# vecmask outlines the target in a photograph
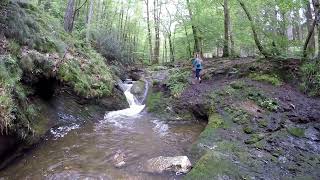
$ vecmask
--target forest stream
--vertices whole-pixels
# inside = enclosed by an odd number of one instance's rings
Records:
[[[58,103],[52,103],[58,105],[57,112],[59,118],[69,122],[62,126],[52,128],[50,134],[47,139],[35,148],[26,153],[23,157],[17,160],[4,170],[0,172],[0,177],[4,177],[4,179],[106,179],[178,179],[183,176],[173,173],[155,174],[145,172],[144,163],[149,159],[161,156],[183,156],[188,155],[188,150],[204,128],[204,124],[190,121],[180,122],[176,122],[161,120],[144,111],[145,106],[138,103],[134,96],[130,92],[131,84],[123,84],[124,93],[128,101],[130,108],[118,111],[109,112],[105,113],[104,117],[95,112],[91,112],[85,115],[72,111],[77,110],[81,111],[89,108],[78,105],[75,107],[69,104],[68,98],[59,98]],[[124,163],[118,166],[116,157],[120,157]]]

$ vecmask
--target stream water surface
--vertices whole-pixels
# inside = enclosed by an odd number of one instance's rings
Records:
[[[51,129],[51,136],[37,147],[27,153],[21,158],[0,173],[0,179],[108,179],[179,179],[183,176],[172,173],[158,174],[152,174],[144,172],[144,164],[149,159],[160,156],[172,156],[189,155],[188,151],[205,126],[196,122],[188,121],[169,121],[161,120],[143,110],[145,106],[138,103],[135,98],[130,92],[131,85],[125,83],[123,86],[124,92],[130,105],[128,109],[106,113],[104,117],[90,116],[86,116],[86,118],[98,118],[86,120],[81,116],[66,110],[68,105],[58,108],[59,117],[72,122],[55,128]],[[115,156],[120,155],[125,163],[122,167],[116,167]],[[80,118],[83,123],[78,123]]]

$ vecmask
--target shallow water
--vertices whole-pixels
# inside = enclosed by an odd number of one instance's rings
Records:
[[[149,159],[160,156],[172,156],[189,155],[188,151],[205,126],[196,122],[184,121],[167,121],[158,119],[151,114],[144,112],[134,115],[134,113],[130,116],[115,116],[117,113],[105,114],[105,117],[87,116],[87,118],[99,118],[97,119],[87,119],[86,123],[77,124],[77,120],[51,130],[52,136],[11,165],[0,173],[0,177],[7,179],[178,179],[182,177],[173,173],[161,174],[152,174],[144,172],[143,164]],[[123,154],[125,163],[123,167],[119,168],[115,167],[114,156],[118,153]],[[79,118],[74,114],[67,114],[64,108],[62,112],[58,112],[60,118],[79,119],[83,122],[83,116]]]

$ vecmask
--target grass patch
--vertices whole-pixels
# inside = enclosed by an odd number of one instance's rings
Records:
[[[253,73],[249,75],[249,79],[250,78],[257,81],[264,82],[271,84],[275,86],[281,86],[283,83],[277,75],[273,74],[263,74],[257,73]]]
[[[287,128],[288,133],[292,135],[293,136],[298,137],[300,138],[305,137],[305,130],[303,128],[293,127],[289,127],[291,128]]]

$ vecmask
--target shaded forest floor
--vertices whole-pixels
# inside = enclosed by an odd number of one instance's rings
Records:
[[[204,79],[201,84],[193,82],[192,78],[189,79],[189,84],[180,95],[171,102],[174,110],[179,114],[185,114],[190,112],[198,119],[208,120],[208,125],[192,148],[193,160],[199,160],[191,171],[185,178],[190,179],[237,179],[241,178],[252,179],[274,179],[291,178],[316,179],[320,177],[320,99],[309,97],[299,91],[296,85],[287,83],[281,76],[271,74],[274,70],[272,66],[266,66],[263,62],[250,59],[215,59],[205,62],[206,71],[203,76]],[[179,64],[180,69],[188,65]]]

